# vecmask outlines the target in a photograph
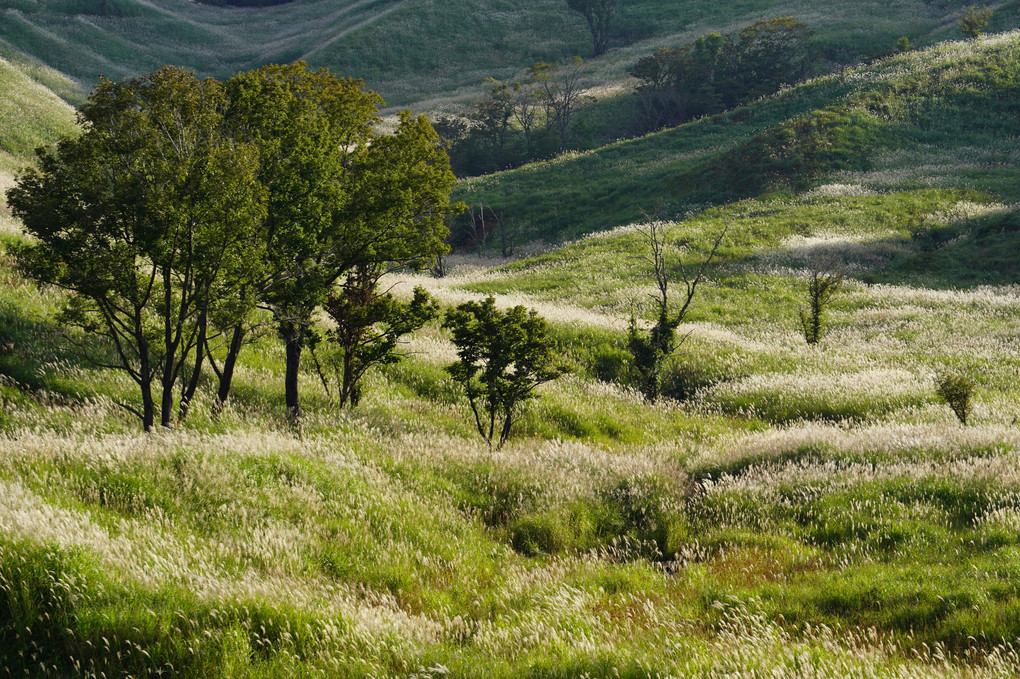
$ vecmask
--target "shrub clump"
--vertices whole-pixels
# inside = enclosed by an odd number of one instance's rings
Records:
[[[963,425],[967,425],[967,420],[973,409],[972,399],[975,385],[972,379],[962,373],[944,373],[937,378],[937,394],[953,411]]]
[[[511,543],[514,550],[525,556],[535,556],[541,554],[557,554],[565,549],[571,537],[561,523],[554,518],[545,516],[532,516],[519,519],[511,527]]]

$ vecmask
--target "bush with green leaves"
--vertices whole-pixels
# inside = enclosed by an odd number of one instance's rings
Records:
[[[495,305],[495,300],[491,296],[482,302],[466,302],[447,312],[444,327],[451,330],[460,360],[447,367],[450,376],[465,389],[478,431],[491,448],[499,449],[508,439],[514,422],[527,400],[533,398],[535,387],[562,375],[566,368],[553,365],[555,342],[549,335],[546,321],[534,311],[519,305],[502,312]]]
[[[972,400],[975,384],[973,380],[965,374],[953,372],[948,372],[941,375],[937,378],[936,388],[938,396],[951,408],[961,423],[965,426],[973,408]]]
[[[985,4],[980,7],[972,5],[956,13],[958,21],[957,26],[968,38],[976,39],[982,35],[993,13]]]
[[[397,349],[402,337],[420,328],[439,315],[439,306],[423,288],[416,286],[412,299],[404,303],[389,293],[380,294],[378,283],[385,270],[380,266],[358,266],[329,297],[324,307],[334,325],[326,334],[331,349],[321,362],[316,353],[317,334],[313,334],[311,351],[316,370],[327,394],[337,393],[339,407],[357,407],[362,391],[361,382],[366,372],[373,366],[388,365],[399,361],[401,356]]]

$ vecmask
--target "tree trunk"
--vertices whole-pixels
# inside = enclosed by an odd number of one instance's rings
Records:
[[[143,428],[146,433],[151,433],[154,426],[154,413],[155,409],[151,391],[151,381],[144,378],[141,386],[143,405],[142,416]]]
[[[163,320],[164,332],[164,347],[165,355],[162,367],[161,386],[161,426],[167,428],[171,426],[174,398],[173,389],[175,381],[176,365],[176,352],[177,344],[174,340],[172,323],[173,315],[171,277],[169,268],[165,268],[163,274],[164,296]]]
[[[285,396],[288,418],[293,421],[300,421],[301,413],[298,389],[298,383],[302,345],[302,329],[299,324],[287,323],[283,325],[281,334],[285,343],[286,355]]]
[[[239,323],[233,329],[231,341],[224,362],[222,371],[218,372],[219,383],[217,396],[212,411],[214,419],[219,416],[228,400],[235,366],[244,340],[245,332],[243,324]]]
[[[354,342],[350,342],[347,346],[343,347],[344,351],[342,381],[340,393],[340,407],[345,408],[349,404],[353,409],[357,404],[357,397],[355,393],[356,387],[356,378],[354,372]]]
[[[204,351],[207,329],[207,319],[204,311],[199,318],[199,332],[195,347],[195,363],[191,376],[182,393],[179,408],[179,419],[182,423],[187,417],[192,399],[196,393],[201,373],[202,364],[204,359]]]
[[[138,345],[140,362],[138,383],[141,389],[143,405],[142,412],[143,429],[147,434],[153,430],[154,420],[154,404],[152,396],[152,377],[147,342],[141,333],[140,316],[136,320],[136,335],[139,339]]]

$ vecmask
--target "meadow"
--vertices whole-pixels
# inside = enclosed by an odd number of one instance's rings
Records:
[[[10,676],[359,677],[1011,677],[1020,673],[1020,287],[1018,267],[1016,81],[1020,35],[1014,32],[966,43],[948,43],[810,82],[728,114],[594,152],[463,183],[460,196],[518,213],[529,239],[517,260],[497,259],[492,249],[451,255],[447,277],[397,272],[385,283],[403,296],[422,284],[446,307],[492,294],[502,306],[525,304],[547,317],[569,375],[543,386],[506,447],[492,453],[476,435],[465,399],[443,369],[457,357],[445,331],[433,322],[409,338],[404,361],[372,372],[359,408],[339,411],[309,369],[300,376],[306,416],[297,428],[284,416],[283,350],[269,330],[243,353],[228,409],[213,419],[214,380],[203,382],[187,423],[148,435],[119,403],[134,399],[135,385],[124,375],[83,363],[57,320],[62,293],[38,288],[15,270],[10,250],[23,237],[14,218],[0,211],[0,662]],[[625,343],[630,318],[645,323],[652,284],[642,230],[656,217],[694,263],[724,227],[727,235],[682,331],[691,335],[667,367],[666,398],[650,405],[632,386]],[[23,138],[0,169],[11,174],[33,146],[71,128],[71,110],[53,101],[57,75],[7,61],[0,75],[25,93]],[[806,345],[797,320],[811,263],[839,260],[848,275],[820,345]],[[977,382],[974,414],[965,428],[935,394],[935,376],[948,369],[968,372]],[[802,153],[810,171],[788,171],[768,144],[817,119],[818,148],[846,149],[838,155]],[[746,151],[749,192],[732,194],[725,172]],[[600,195],[616,178],[620,194],[592,211],[583,197]]]

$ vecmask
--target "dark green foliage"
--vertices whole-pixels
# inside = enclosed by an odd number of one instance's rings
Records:
[[[994,12],[985,5],[980,6],[972,5],[956,13],[958,21],[957,25],[960,30],[966,37],[975,39],[981,36]]]
[[[965,374],[953,372],[948,372],[938,376],[936,384],[936,390],[940,399],[949,406],[962,424],[966,425],[973,408],[972,400],[975,384],[973,380]]]
[[[467,302],[448,312],[443,325],[452,332],[460,360],[446,368],[453,379],[465,389],[478,431],[490,447],[500,448],[509,437],[513,423],[525,403],[534,396],[535,387],[560,376],[565,369],[553,365],[555,343],[548,334],[546,321],[533,311],[518,305],[503,312],[496,308],[494,299],[490,296],[482,302]]]
[[[478,175],[515,167],[532,160],[551,157],[574,141],[571,129],[578,110],[593,99],[583,94],[579,85],[585,63],[578,57],[557,64],[538,62],[529,67],[526,81],[505,82],[489,78],[487,98],[475,103],[463,119],[445,115],[437,128],[444,144],[450,151],[452,167],[459,176]]]
[[[645,129],[655,129],[676,124],[698,116],[717,112],[773,92],[783,84],[793,84],[804,76],[812,59],[808,44],[811,32],[804,24],[789,17],[777,17],[769,20],[761,20],[735,33],[724,35],[714,33],[702,36],[693,43],[672,49],[664,48],[639,60],[630,73],[642,82],[638,87],[638,96],[643,112]]]
[[[327,367],[320,365],[313,348],[312,354],[320,377],[326,390],[330,393],[328,372],[330,367],[336,378],[334,388],[338,394],[340,407],[357,406],[361,396],[361,379],[370,367],[392,364],[401,359],[396,347],[402,337],[418,329],[439,315],[439,306],[422,287],[416,287],[411,301],[405,303],[398,300],[389,293],[379,294],[378,281],[384,270],[377,266],[360,266],[348,275],[337,291],[331,293],[324,308],[336,326],[326,332],[326,337],[337,349],[329,357]]]
[[[689,537],[687,522],[683,513],[683,498],[685,489],[680,479],[667,479],[658,475],[623,478],[600,493],[600,498],[611,510],[612,526],[603,527],[603,533],[607,533],[626,546],[626,541],[641,556],[656,559],[671,559]]]
[[[824,333],[824,319],[826,310],[833,297],[839,290],[843,282],[843,274],[837,271],[826,270],[820,264],[816,264],[810,268],[807,293],[808,299],[808,308],[800,310],[799,317],[805,339],[808,344],[818,344]]]
[[[360,266],[376,267],[385,263],[424,264],[446,250],[446,217],[459,208],[450,204],[449,193],[455,180],[447,156],[427,119],[403,112],[395,134],[376,134],[372,128],[381,98],[363,90],[363,81],[336,77],[325,69],[313,71],[300,62],[284,66],[269,66],[235,76],[227,85],[231,104],[229,119],[243,137],[258,147],[261,157],[259,180],[268,195],[268,212],[259,232],[267,253],[266,274],[257,284],[257,299],[272,312],[287,353],[285,390],[288,413],[294,421],[300,418],[298,379],[303,342],[311,326],[314,309],[325,301],[335,282]]]
[[[592,37],[593,57],[598,57],[605,53],[608,48],[609,40],[612,30],[614,21],[619,12],[621,0],[567,0],[567,5],[569,9],[582,15],[587,23]]]
[[[571,537],[557,517],[538,516],[521,518],[515,522],[510,529],[512,546],[518,552],[526,556],[535,556],[539,554],[556,554],[562,551],[567,545]]]
[[[141,389],[141,407],[124,406],[139,416],[146,431],[154,425],[156,402],[152,389],[158,384],[161,425],[172,424],[175,385],[188,373],[188,359],[201,345],[199,338],[218,281],[239,262],[260,256],[252,245],[252,226],[263,214],[263,194],[254,180],[258,160],[252,147],[231,139],[223,123],[224,91],[215,80],[198,81],[188,71],[167,67],[153,74],[119,83],[103,80],[78,112],[86,132],[39,153],[40,170],[27,170],[8,193],[8,202],[36,241],[16,250],[23,272],[41,283],[54,285],[71,293],[61,317],[63,322],[109,339],[110,354],[87,356],[94,364],[126,371]]]

